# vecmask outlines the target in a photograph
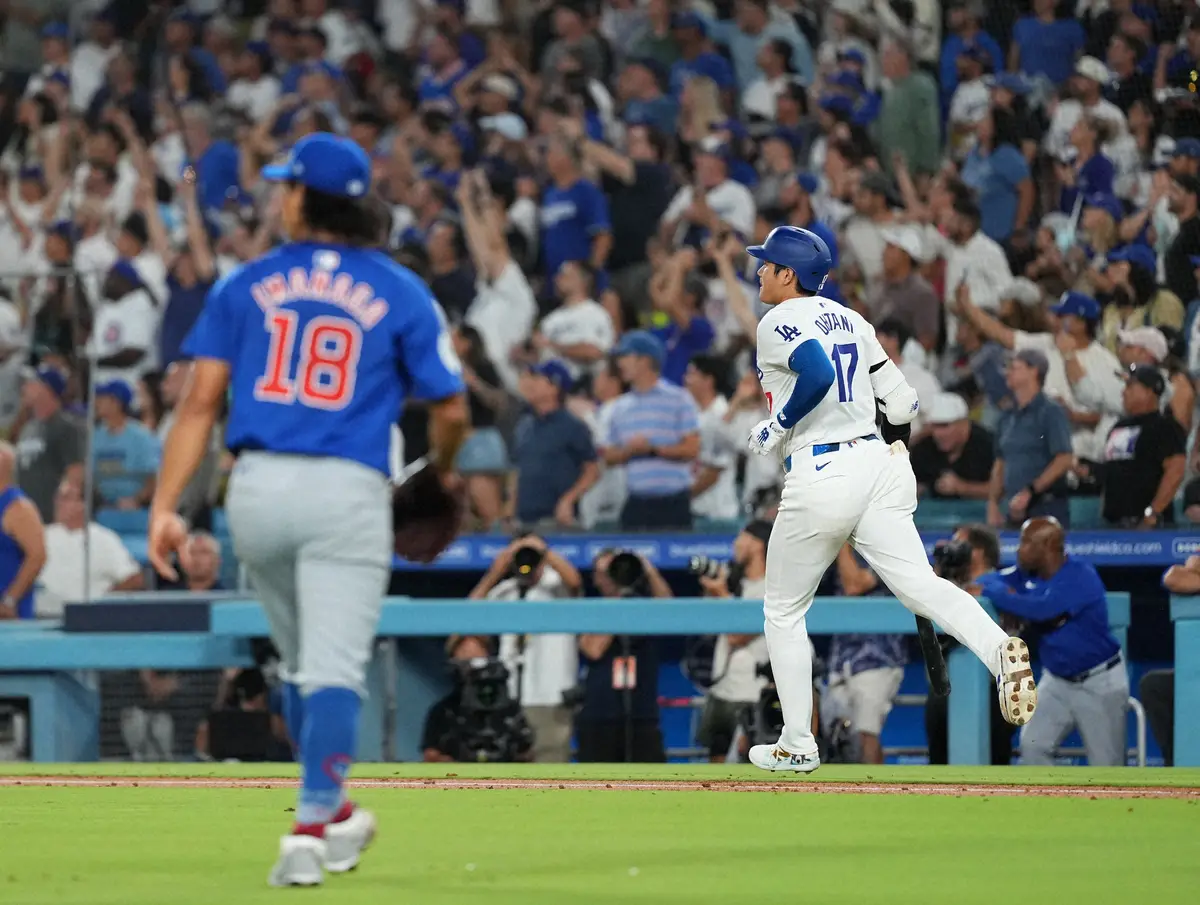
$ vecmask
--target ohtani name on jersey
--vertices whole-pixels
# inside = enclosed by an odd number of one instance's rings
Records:
[[[829,312],[821,315],[815,319],[815,325],[821,330],[824,335],[827,335],[835,330],[839,330],[847,332],[853,332],[853,328],[850,321],[845,315]]]
[[[304,300],[325,302],[343,309],[366,329],[371,329],[382,320],[389,310],[388,302],[375,297],[373,287],[363,282],[356,283],[351,275],[323,269],[308,270],[297,266],[286,273],[271,274],[251,286],[251,296],[266,313],[291,301]]]

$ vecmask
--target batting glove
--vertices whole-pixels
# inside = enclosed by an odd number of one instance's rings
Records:
[[[772,453],[785,437],[787,430],[779,424],[777,418],[770,418],[759,423],[754,429],[748,439],[748,445],[750,450],[762,456],[766,456]]]

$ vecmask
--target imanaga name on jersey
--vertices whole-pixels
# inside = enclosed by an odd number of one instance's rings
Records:
[[[380,322],[390,309],[388,303],[375,297],[373,286],[362,282],[355,283],[353,276],[324,269],[309,270],[296,266],[285,275],[281,273],[272,274],[253,284],[250,295],[265,312],[292,301],[305,300],[325,302],[342,308],[368,330]]]
[[[820,315],[815,319],[814,324],[826,335],[836,330],[841,330],[847,332],[854,332],[853,328],[849,320],[845,315],[831,312]]]

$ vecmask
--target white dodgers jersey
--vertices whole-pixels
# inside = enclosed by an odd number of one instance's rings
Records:
[[[776,416],[791,396],[799,377],[788,365],[794,350],[807,341],[816,339],[832,363],[835,379],[822,400],[790,430],[790,434],[779,447],[781,459],[800,449],[817,444],[845,442],[876,432],[876,402],[870,374],[873,368],[887,360],[886,354],[876,337],[874,328],[857,312],[839,303],[819,297],[792,298],[771,308],[760,321],[757,332],[757,356],[758,374],[772,415]]]

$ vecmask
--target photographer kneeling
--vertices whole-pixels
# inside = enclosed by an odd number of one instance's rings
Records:
[[[532,759],[533,734],[519,705],[508,691],[509,672],[501,661],[491,656],[485,639],[474,636],[453,637],[448,646],[455,673],[455,686],[451,693],[431,707],[426,719],[422,739],[423,759],[427,762],[503,762],[528,761]]]
[[[575,718],[578,762],[665,762],[665,755],[659,721],[657,682],[659,664],[654,638],[585,634],[579,637],[578,647],[588,665],[580,694],[581,704]],[[654,566],[642,556],[628,551],[604,550],[595,558],[593,580],[599,596],[608,598],[673,597],[671,589]]]
[[[570,634],[504,634],[500,640],[499,657],[510,672],[510,692],[519,702],[534,733],[533,761],[561,764],[570,760],[572,724],[571,711],[565,698],[577,686],[579,665],[575,636]],[[547,546],[542,538],[534,534],[518,537],[498,555],[491,568],[469,595],[469,599],[544,601],[577,597],[582,589],[582,579],[577,569]]]
[[[981,576],[1000,568],[1000,541],[994,530],[982,523],[958,527],[948,542],[937,544],[932,555],[936,574],[977,596],[981,593],[976,581]],[[930,764],[948,764],[948,725],[947,718],[948,698],[930,695],[926,701],[925,720]],[[1004,719],[996,694],[989,689],[987,694],[991,731],[991,764],[996,765],[1010,765],[1012,757],[1012,743],[1016,728]],[[1017,625],[1000,612],[1000,624],[1008,630],[1017,631]],[[958,643],[952,639],[942,638],[942,648],[947,653]]]
[[[759,702],[766,681],[760,674],[759,665],[770,662],[763,634],[724,634],[717,637],[712,663],[712,683],[707,692],[697,741],[708,749],[711,762],[724,762],[740,725],[745,728],[746,717]],[[756,520],[746,525],[734,540],[732,564],[723,564],[704,558],[694,558],[690,568],[698,576],[704,597],[739,598],[761,600],[765,594],[766,550],[771,531],[771,522]]]

